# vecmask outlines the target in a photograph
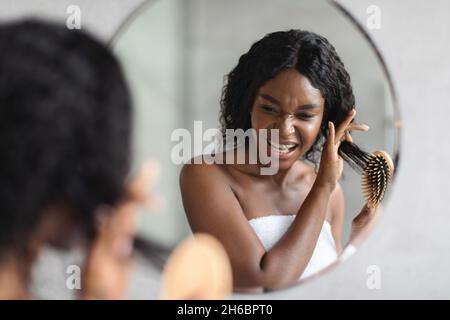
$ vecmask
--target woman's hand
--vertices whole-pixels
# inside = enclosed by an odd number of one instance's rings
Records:
[[[334,190],[342,173],[343,167],[343,159],[339,156],[338,151],[341,141],[341,139],[345,138],[345,132],[357,112],[353,109],[336,131],[333,122],[328,122],[328,136],[323,148],[320,163],[320,165],[316,181],[318,185],[329,187],[331,192]]]
[[[349,244],[354,246],[358,245],[361,241],[365,239],[368,234],[372,230],[378,219],[379,215],[381,211],[381,206],[373,206],[368,203],[366,203],[359,214],[353,219],[351,229],[349,240]]]
[[[369,127],[364,124],[351,123],[356,114],[356,110],[352,108],[347,117],[339,126],[336,131],[334,124],[331,122],[328,123],[328,134],[326,143],[324,145],[322,152],[319,170],[316,180],[316,184],[323,186],[329,187],[331,192],[334,190],[342,174],[343,168],[343,160],[338,153],[341,142],[345,140],[352,141],[350,134],[350,130],[368,131]]]
[[[126,293],[129,277],[132,267],[133,240],[136,232],[136,221],[137,209],[140,204],[155,210],[159,205],[157,199],[150,197],[146,194],[146,189],[156,178],[158,171],[158,167],[154,164],[146,165],[132,182],[127,187],[128,197],[115,208],[105,207],[99,208],[97,212],[99,222],[96,237],[91,245],[83,273],[82,290],[81,299],[123,299]]]

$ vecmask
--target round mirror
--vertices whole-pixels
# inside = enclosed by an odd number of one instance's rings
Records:
[[[220,129],[220,116],[222,92],[228,75],[238,64],[242,55],[248,52],[252,45],[268,34],[280,31],[303,30],[325,38],[335,49],[350,77],[357,111],[356,122],[367,124],[370,128],[368,132],[352,131],[353,141],[362,149],[370,153],[376,150],[384,150],[398,163],[399,117],[391,80],[379,53],[369,38],[346,11],[333,2],[312,0],[256,0],[234,1],[210,0],[161,0],[147,2],[132,15],[115,36],[111,45],[121,61],[130,85],[135,107],[134,124],[134,163],[136,167],[150,159],[156,159],[160,164],[162,173],[155,192],[163,197],[165,205],[161,212],[141,215],[140,234],[158,244],[171,248],[192,233],[185,211],[180,190],[180,171],[183,166],[182,161],[206,153],[211,141],[204,137],[208,129]],[[330,219],[331,231],[320,230],[319,241],[323,236],[338,237],[343,249],[348,242],[353,219],[358,215],[365,202],[361,186],[361,176],[345,163],[342,176],[339,181],[343,195],[343,209],[345,213],[335,230]],[[280,213],[284,204],[273,209],[262,210],[245,217],[250,220]],[[197,182],[193,181],[188,197],[205,197],[205,206],[210,206],[204,188],[197,188]],[[269,95],[270,104],[280,104],[278,109],[264,110],[279,118],[286,111],[273,95]],[[274,219],[266,222],[267,232],[288,232]],[[326,269],[326,264],[319,264],[304,279]],[[282,94],[287,86],[277,84],[274,92]],[[256,229],[256,223],[252,226],[261,243],[265,241]],[[306,76],[305,83],[315,89],[314,82]],[[251,189],[238,191],[241,201],[244,196]],[[265,194],[260,194],[261,207],[266,199]],[[181,153],[179,149],[181,141],[184,148]],[[247,185],[238,178],[241,187]],[[238,248],[243,243],[236,242]],[[284,234],[279,234],[275,241]]]

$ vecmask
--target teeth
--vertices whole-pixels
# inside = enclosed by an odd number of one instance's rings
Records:
[[[269,141],[269,143],[274,149],[278,151],[285,152],[289,151],[289,149],[294,147],[297,145],[295,144],[278,144],[274,142]]]

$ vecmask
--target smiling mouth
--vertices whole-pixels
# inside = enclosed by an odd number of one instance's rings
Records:
[[[293,143],[285,144],[278,144],[272,141],[268,140],[268,142],[272,149],[281,154],[286,154],[292,151],[299,146],[298,145],[298,144]]]

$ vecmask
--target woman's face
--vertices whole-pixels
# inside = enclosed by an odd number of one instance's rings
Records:
[[[288,169],[302,156],[310,149],[319,133],[323,117],[325,101],[319,90],[313,87],[308,78],[304,76],[294,69],[286,69],[260,87],[256,94],[254,102],[251,108],[251,121],[252,127],[258,131],[261,129],[268,129],[268,155],[277,157],[279,160],[279,166],[280,170],[284,170]],[[279,144],[270,141],[270,129],[279,129]]]

